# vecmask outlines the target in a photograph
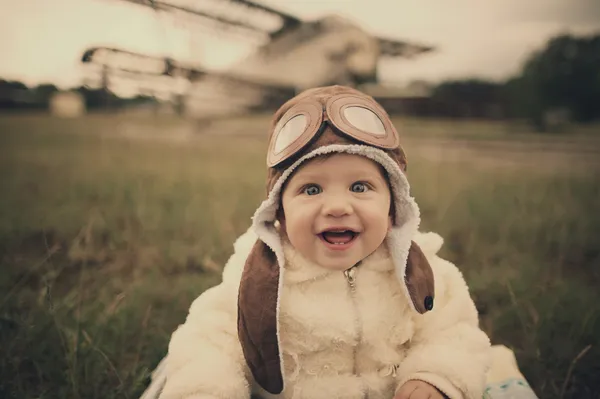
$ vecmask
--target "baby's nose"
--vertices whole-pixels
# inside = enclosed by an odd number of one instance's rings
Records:
[[[340,217],[351,214],[353,210],[351,203],[346,198],[338,196],[332,196],[329,198],[327,198],[323,208],[324,214],[327,216]]]

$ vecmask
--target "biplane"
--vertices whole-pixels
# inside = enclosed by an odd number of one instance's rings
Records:
[[[335,15],[328,15],[318,19],[308,21],[249,0],[109,0],[125,2],[153,9],[155,13],[164,14],[176,19],[181,18],[214,34],[252,43],[254,51],[228,68],[218,71],[167,56],[160,57],[134,53],[124,49],[97,47],[89,49],[83,54],[82,63],[101,67],[103,85],[107,86],[111,78],[160,82],[188,116],[205,117],[235,114],[276,107],[299,91],[310,87],[334,84],[343,84],[357,87],[367,84],[378,84],[377,65],[381,57],[399,57],[408,59],[435,50],[430,46],[371,35],[354,22]]]

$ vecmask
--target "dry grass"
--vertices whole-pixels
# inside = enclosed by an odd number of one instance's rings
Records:
[[[192,298],[220,280],[217,271],[231,253],[233,240],[249,226],[250,217],[264,196],[264,138],[260,133],[268,121],[260,116],[202,127],[203,134],[195,134],[199,127],[167,118],[130,120],[124,117],[90,116],[80,120],[60,121],[44,117],[0,117],[0,287],[0,398],[136,398],[144,388],[150,371],[164,354],[171,332],[183,321]],[[597,398],[600,393],[597,377],[600,371],[600,294],[600,216],[596,210],[600,191],[597,138],[575,135],[548,138],[511,132],[505,124],[426,122],[408,121],[406,147],[410,158],[409,177],[423,216],[423,230],[435,230],[446,238],[443,254],[462,268],[482,314],[482,324],[495,343],[505,343],[516,351],[520,366],[540,397],[549,398],[564,396],[575,398]],[[573,362],[591,344],[591,348]]]

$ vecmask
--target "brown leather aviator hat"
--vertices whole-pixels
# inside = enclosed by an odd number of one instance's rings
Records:
[[[369,158],[382,166],[387,174],[392,194],[393,225],[385,239],[395,266],[396,273],[407,299],[417,313],[425,313],[433,308],[434,288],[433,272],[421,250],[412,240],[420,224],[419,209],[409,192],[409,185],[404,172],[407,164],[398,134],[385,110],[371,97],[351,88],[339,86],[308,89],[287,102],[275,113],[271,127],[267,161],[268,170],[267,197],[253,215],[253,229],[259,237],[246,261],[239,288],[238,309],[238,333],[245,358],[256,382],[270,394],[282,393],[284,380],[279,337],[279,293],[283,278],[285,260],[281,238],[276,223],[282,187],[294,170],[307,160],[324,154],[337,153],[357,154]]]

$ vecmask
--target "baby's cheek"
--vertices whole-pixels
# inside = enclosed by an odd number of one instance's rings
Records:
[[[314,217],[311,213],[307,212],[297,212],[294,216],[294,224],[298,230],[306,234],[312,232],[311,227],[314,221]]]
[[[311,225],[306,219],[300,218],[297,220],[295,220],[293,224],[288,221],[287,226],[287,236],[293,246],[300,250],[304,250],[306,246],[311,244],[314,238],[314,236],[311,231]]]

